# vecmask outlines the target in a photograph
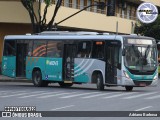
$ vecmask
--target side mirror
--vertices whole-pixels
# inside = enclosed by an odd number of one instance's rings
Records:
[[[122,56],[125,56],[126,51],[125,48],[122,50]]]

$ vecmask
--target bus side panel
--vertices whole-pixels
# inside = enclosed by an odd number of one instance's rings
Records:
[[[88,65],[89,63],[89,59],[78,58],[74,59],[75,64],[74,62],[74,82],[86,83],[89,82],[90,79],[88,78],[90,78],[88,74],[86,73],[85,69]]]
[[[104,79],[105,81],[105,62],[100,60],[92,59],[85,59],[81,58],[77,58],[75,59],[74,74],[74,82],[87,83],[87,82],[91,83],[91,78],[94,71],[98,71],[102,73]]]
[[[32,79],[32,73],[34,68],[39,68],[41,71],[42,75],[42,79],[45,80],[46,79],[45,76],[45,68],[46,58],[44,57],[26,57],[26,78],[31,79]]]
[[[6,76],[12,77],[16,77],[16,57],[14,56],[8,56],[10,57],[3,56],[2,61],[2,74]]]
[[[51,81],[62,81],[62,58],[46,58],[46,79],[50,80]]]

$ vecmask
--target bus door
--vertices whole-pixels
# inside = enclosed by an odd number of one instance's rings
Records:
[[[65,44],[64,46],[63,63],[64,68],[63,71],[63,75],[64,81],[72,82],[74,79],[74,59],[76,55],[76,51],[77,47],[75,44]]]
[[[107,41],[106,46],[106,76],[105,83],[107,84],[116,85],[117,83],[117,69],[121,68],[120,67],[119,53],[121,44],[120,41]]]
[[[23,43],[17,43],[16,59],[16,77],[25,77],[26,73],[25,71],[26,69],[26,58],[27,48],[27,44]]]

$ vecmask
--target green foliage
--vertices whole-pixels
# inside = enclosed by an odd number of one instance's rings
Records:
[[[52,0],[51,2],[51,0],[44,0],[45,4],[47,5],[51,5]]]
[[[135,28],[135,33],[138,34],[144,35],[145,36],[152,37],[158,40],[160,40],[160,15],[159,15],[155,22],[148,24],[141,23],[138,27],[137,24]]]

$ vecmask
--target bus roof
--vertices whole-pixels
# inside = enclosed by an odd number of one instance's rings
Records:
[[[142,39],[153,39],[153,38],[141,36],[131,35],[8,35],[3,39],[8,40],[23,40],[21,39],[28,40],[32,39],[37,40],[35,39],[39,40],[43,39],[52,40],[68,40],[66,39],[73,40],[114,40],[114,39],[118,40],[122,40],[122,38],[135,38],[139,39],[137,38]]]

